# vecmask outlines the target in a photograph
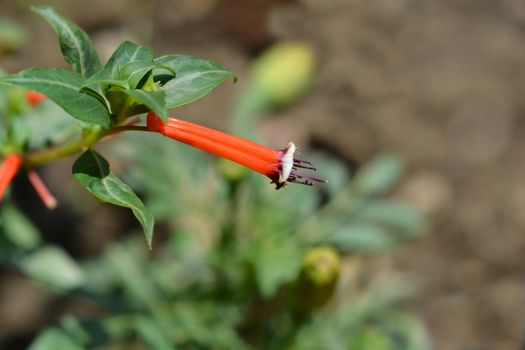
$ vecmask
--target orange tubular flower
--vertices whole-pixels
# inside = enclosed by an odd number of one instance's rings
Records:
[[[282,187],[288,182],[297,183],[311,186],[316,182],[327,182],[325,181],[296,172],[298,168],[316,170],[311,162],[293,158],[296,147],[291,141],[285,150],[276,150],[245,139],[185,121],[169,117],[166,124],[153,112],[148,112],[147,127],[151,130],[218,156],[225,158],[249,168],[270,178],[276,185],[276,190]]]
[[[11,153],[4,160],[0,166],[0,201],[6,189],[18,171],[21,165],[22,165],[23,159],[21,155],[15,153]]]
[[[47,99],[47,96],[44,95],[40,93],[32,91],[27,91],[26,94],[26,99],[29,105],[30,105],[33,107],[35,107],[40,104],[43,100]]]

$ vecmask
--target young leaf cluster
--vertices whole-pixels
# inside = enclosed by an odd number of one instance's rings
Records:
[[[71,65],[71,69],[53,68],[31,68],[0,78],[0,84],[22,87],[45,95],[81,124],[83,129],[79,139],[65,144],[30,151],[26,166],[31,167],[49,162],[77,152],[84,152],[73,167],[73,175],[89,192],[102,201],[130,208],[144,228],[148,243],[151,247],[153,224],[152,215],[132,189],[109,170],[109,164],[103,157],[90,148],[105,136],[125,129],[130,117],[140,115],[151,110],[165,120],[169,110],[194,101],[204,96],[228,78],[232,78],[232,74],[217,63],[185,55],[168,55],[155,58],[151,48],[126,41],[119,45],[107,62],[103,65],[88,34],[71,21],[59,14],[51,7],[35,6],[33,11],[44,18],[54,29],[65,61]],[[15,147],[20,152],[29,148],[29,137],[25,135],[20,142],[20,137],[5,138],[3,155]],[[13,134],[14,126],[4,128],[7,134]],[[99,169],[90,173],[85,169]]]

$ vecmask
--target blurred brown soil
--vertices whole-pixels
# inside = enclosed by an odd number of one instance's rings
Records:
[[[231,103],[242,87],[242,78],[247,76],[249,59],[270,43],[280,40],[299,40],[311,44],[318,54],[318,75],[312,90],[297,106],[279,112],[262,126],[271,143],[277,145],[288,140],[287,127],[293,126],[294,138],[320,145],[349,161],[361,164],[381,150],[395,150],[407,161],[408,175],[395,193],[427,213],[433,222],[426,236],[400,248],[393,257],[396,267],[421,275],[427,287],[415,306],[427,324],[436,350],[475,349],[517,350],[525,347],[525,176],[525,3],[521,0],[386,0],[368,1],[348,0],[248,1],[216,0],[94,1],[84,3],[56,2],[57,6],[92,34],[101,53],[107,57],[116,44],[125,38],[154,44],[158,54],[173,52],[193,54],[221,62],[241,78],[240,85],[226,84],[195,105],[183,108],[178,113],[223,129]],[[32,34],[31,45],[15,56],[3,60],[0,64],[12,72],[33,65],[53,66],[62,63],[53,34],[44,23],[28,12],[26,1],[0,3],[0,12],[21,20]],[[32,322],[48,296],[42,291],[24,290],[35,304],[22,305],[24,309],[31,308]],[[13,286],[0,288],[0,305],[24,283],[13,274]],[[22,322],[2,308],[0,324]],[[61,189],[57,180],[58,195],[67,196]],[[69,172],[65,161],[63,173]]]

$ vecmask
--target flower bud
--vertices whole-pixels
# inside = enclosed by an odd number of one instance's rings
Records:
[[[329,301],[335,291],[339,277],[341,266],[341,260],[339,254],[334,248],[327,246],[319,246],[311,249],[304,258],[301,272],[297,286],[297,290],[295,294],[298,302],[297,309],[300,315],[305,316],[319,309]]]
[[[304,277],[314,285],[320,287],[331,284],[332,282],[337,280],[339,276],[341,263],[338,252],[334,248],[326,246],[320,246],[310,250],[305,257],[303,263],[303,269]]]
[[[4,54],[8,54],[16,51],[20,49],[24,45],[27,40],[26,32],[22,26],[15,22],[10,21],[3,18],[0,22],[0,55]]]
[[[38,106],[41,102],[47,99],[47,96],[37,92],[31,91],[27,91],[26,94],[26,100],[29,105],[33,107],[34,107]]]
[[[304,43],[289,42],[287,43],[279,43],[267,50],[254,64],[252,79],[256,89],[268,99],[268,103],[279,106],[286,105],[292,103],[304,92],[311,82],[314,70],[315,59],[313,49]]]

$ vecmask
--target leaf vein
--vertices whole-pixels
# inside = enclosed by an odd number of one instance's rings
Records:
[[[78,39],[75,35],[73,31],[70,27],[68,23],[64,24],[64,28],[68,33],[71,37],[74,42],[76,50],[78,51],[79,59],[80,72],[82,76],[85,76],[86,69],[86,65],[84,61],[85,60],[81,47],[81,45]]]

